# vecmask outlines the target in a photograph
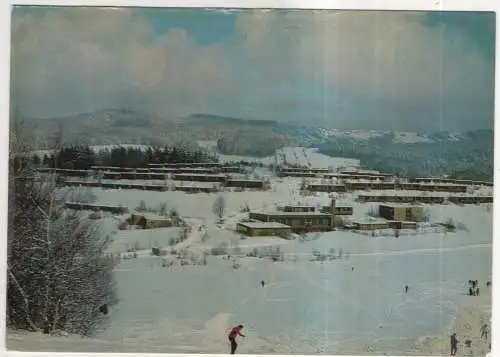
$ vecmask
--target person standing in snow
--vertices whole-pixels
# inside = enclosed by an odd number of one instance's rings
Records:
[[[261,282],[261,286],[264,287],[265,285],[265,281],[262,280]]]
[[[235,354],[237,348],[236,337],[238,336],[245,337],[245,335],[241,333],[242,328],[243,330],[243,325],[239,325],[232,328],[230,333],[228,337],[231,345],[231,353],[229,354]]]
[[[485,340],[489,339],[488,338],[488,326],[487,324],[483,324],[481,327],[480,331],[481,333],[481,338]]]
[[[458,341],[456,337],[456,333],[453,333],[450,338],[451,351],[451,355],[454,356],[455,356],[457,351],[457,347]]]
[[[405,285],[405,294],[407,294],[409,288],[408,285]]]

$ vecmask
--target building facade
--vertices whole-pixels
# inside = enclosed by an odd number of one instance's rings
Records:
[[[236,231],[242,234],[249,236],[276,236],[284,238],[289,238],[292,232],[291,227],[287,225],[274,222],[239,222],[236,227]]]
[[[283,224],[291,227],[291,230],[296,233],[312,232],[331,231],[335,229],[334,218],[334,214],[324,213],[314,211],[290,212],[279,211],[275,212],[249,212],[249,219],[264,222],[274,222]],[[332,198],[330,206],[331,212],[335,212],[336,201]]]
[[[389,205],[385,204],[383,205],[379,205],[379,216],[392,221],[408,221],[419,222],[424,220],[424,214],[423,207],[419,206],[409,206]]]

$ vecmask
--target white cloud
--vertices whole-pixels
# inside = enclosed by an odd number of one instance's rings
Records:
[[[15,101],[22,111],[32,116],[60,115],[113,107],[152,111],[168,116],[182,115],[194,112],[208,112],[229,115],[280,120],[295,119],[310,122],[314,119],[330,120],[332,126],[349,127],[416,129],[435,128],[439,119],[439,127],[453,128],[493,125],[493,81],[492,65],[462,34],[445,27],[430,27],[423,25],[421,13],[398,12],[246,11],[235,12],[236,20],[235,33],[223,42],[214,45],[199,46],[184,29],[174,29],[152,40],[153,30],[151,25],[127,9],[73,9],[59,9],[39,15],[18,15],[13,18],[13,82]]]
[[[422,24],[423,13],[393,12],[312,12],[292,11],[287,13],[261,12],[241,16],[237,29],[245,43],[244,47],[248,56],[260,61],[261,66],[268,66],[270,70],[299,71],[319,80],[325,80],[328,86],[376,92],[381,96],[396,96],[407,95],[429,98],[442,94],[442,90],[455,95],[477,90],[493,83],[484,59],[460,35],[445,28],[429,28]]]
[[[223,89],[229,84],[230,76],[225,69],[223,56],[216,46],[197,47],[183,30],[172,30],[153,42],[151,40],[152,30],[148,24],[131,16],[131,11],[108,9],[83,9],[73,10],[59,9],[42,16],[27,15],[13,18],[13,82],[18,103],[31,115],[43,113],[49,115],[75,112],[127,104],[127,102],[161,111],[185,112],[203,103],[211,92]],[[180,97],[190,97],[181,103]]]

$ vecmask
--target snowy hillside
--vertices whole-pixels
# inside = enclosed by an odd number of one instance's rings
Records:
[[[409,144],[421,142],[431,142],[435,141],[435,134],[421,133],[405,131],[403,132],[395,132],[371,130],[366,131],[360,130],[345,130],[333,129],[319,128],[318,132],[320,136],[326,139],[336,137],[350,138],[360,140],[367,140],[373,138],[381,137],[392,134],[394,135],[393,140],[394,143],[404,143]],[[463,136],[462,134],[453,132],[447,132],[440,134],[441,139],[445,138],[445,139],[453,141],[460,140]]]
[[[138,259],[123,259],[115,271],[120,302],[111,309],[108,322],[92,338],[52,337],[10,331],[6,345],[11,349],[77,352],[227,353],[227,333],[231,326],[241,323],[247,336],[240,344],[239,352],[246,354],[383,354],[408,355],[423,351],[422,340],[441,338],[455,328],[455,319],[476,297],[466,296],[466,282],[471,279],[479,280],[483,296],[491,293],[484,283],[491,278],[492,252],[492,214],[487,206],[423,205],[430,217],[429,228],[403,232],[397,240],[392,233],[372,235],[340,230],[323,233],[313,233],[291,240],[274,237],[243,237],[234,231],[236,223],[247,216],[241,209],[274,209],[286,203],[325,205],[331,201],[327,193],[304,196],[300,193],[301,178],[272,178],[270,191],[225,191],[217,194],[149,191],[91,189],[97,203],[112,203],[124,205],[134,212],[142,201],[152,210],[164,203],[168,210],[174,208],[193,229],[186,240],[172,247],[169,241],[180,234],[180,228],[139,229],[119,231],[107,252],[122,253],[135,246],[138,251]],[[356,160],[333,158],[316,153],[314,149],[286,147],[276,153],[279,163],[292,163],[315,167],[357,166]],[[352,219],[365,219],[377,205],[356,202],[357,192],[339,195],[337,204],[354,206]],[[195,254],[208,253],[205,265],[182,265],[164,266],[164,259],[173,259],[181,248]],[[272,262],[269,258],[248,256],[256,249],[260,252],[278,248],[284,258],[282,262]],[[219,194],[225,201],[224,224],[217,223],[212,205]],[[431,227],[431,223],[443,222],[451,218],[460,228],[453,233]],[[212,254],[213,249],[224,243],[230,248],[231,260]],[[155,245],[167,249],[167,258],[152,256],[150,251]],[[335,260],[314,261],[314,251],[337,256]],[[108,216],[102,222],[110,231],[116,228]],[[405,284],[409,286],[408,294],[404,292]]]

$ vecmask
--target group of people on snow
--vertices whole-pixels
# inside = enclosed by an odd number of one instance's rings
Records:
[[[458,341],[456,333],[453,333],[450,337],[450,355],[455,356],[457,352],[459,340]],[[480,330],[480,338],[485,341],[488,341],[489,331],[489,327],[487,323],[485,323],[481,325]],[[472,344],[472,340],[470,339],[466,339],[464,343],[466,347],[470,348]],[[489,349],[491,350],[491,342],[489,345]]]
[[[245,335],[241,333],[243,326],[241,324],[232,328],[228,336],[230,343],[230,354],[235,354],[238,345],[236,339],[238,336],[245,337]],[[453,333],[450,337],[450,350],[452,356],[455,356],[457,352],[459,342],[456,333]],[[474,296],[479,296],[479,284],[478,280],[469,280],[468,283],[470,285],[469,290],[469,295]],[[488,324],[485,323],[481,325],[480,329],[481,339],[486,341],[488,340],[489,330]],[[471,340],[467,340],[464,342],[466,346],[470,347],[472,342]],[[409,289],[409,285],[405,285],[404,290],[405,294],[407,294]],[[265,281],[261,279],[260,284],[264,289],[265,285]],[[489,281],[485,283],[487,287],[491,287],[491,282]],[[354,271],[354,266],[351,270]],[[491,343],[490,345],[490,351],[491,349]]]
[[[469,280],[468,282],[469,286],[468,293],[469,296],[479,296],[480,294],[479,284],[478,280]],[[487,286],[490,286],[491,282],[487,282]]]

